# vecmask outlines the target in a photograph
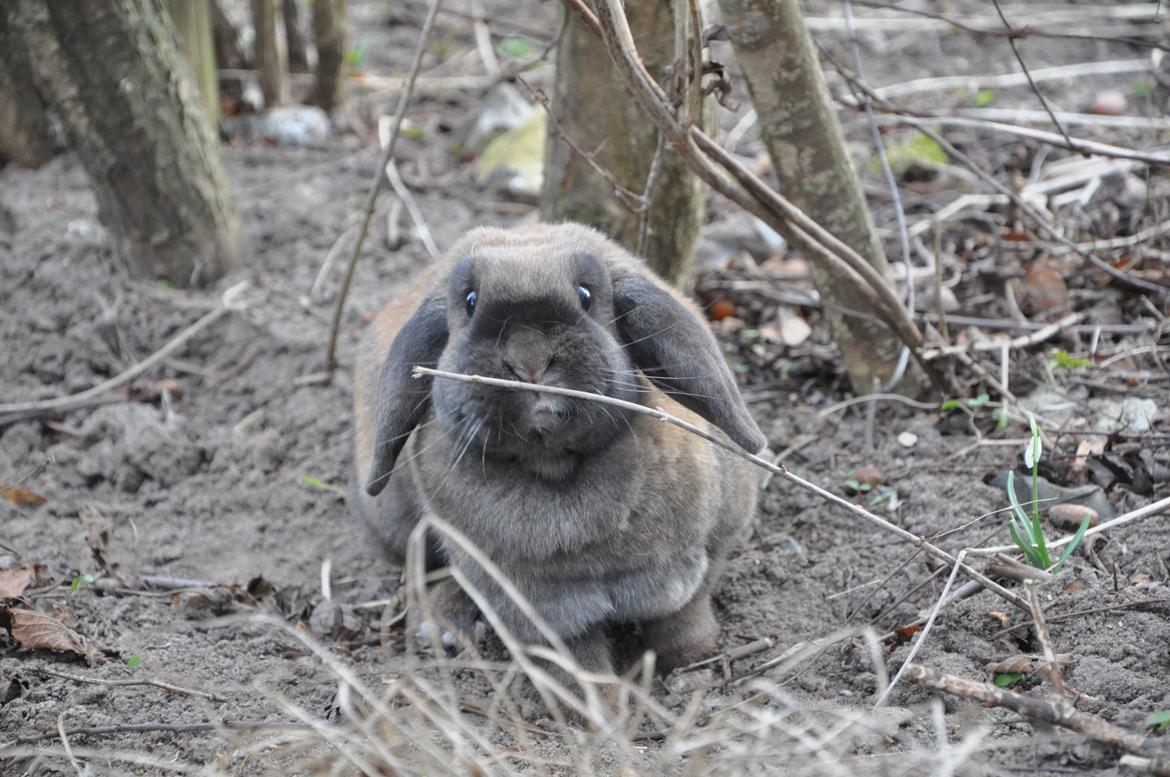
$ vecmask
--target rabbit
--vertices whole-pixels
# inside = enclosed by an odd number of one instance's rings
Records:
[[[749,453],[763,450],[766,440],[748,411],[720,349],[698,309],[654,276],[640,261],[591,227],[568,223],[507,230],[482,226],[471,231],[379,313],[360,346],[355,367],[355,470],[350,503],[393,558],[402,559],[408,538],[422,516],[430,512],[458,528],[509,577],[587,670],[611,671],[607,625],[636,622],[663,672],[712,653],[718,633],[710,593],[731,547],[756,510],[758,482],[751,463],[656,418],[588,400],[412,375],[414,365],[594,392],[660,409],[728,438]],[[540,644],[542,635],[486,573],[455,544],[428,537],[427,564],[457,567],[485,597],[505,625],[521,640]]]

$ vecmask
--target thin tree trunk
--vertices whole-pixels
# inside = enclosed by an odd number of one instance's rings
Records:
[[[210,0],[215,48],[216,66],[220,69],[247,68],[248,61],[240,47],[237,32],[230,19],[224,11],[219,0]]]
[[[31,63],[38,87],[64,124],[70,142],[88,173],[101,219],[111,235],[116,261],[132,277],[161,279],[183,287],[206,284],[220,277],[235,262],[238,224],[233,201],[217,145],[194,86],[181,74],[186,71],[162,5],[155,0],[9,0],[10,20]]]
[[[759,126],[786,197],[884,273],[889,269],[859,182],[846,148],[838,119],[812,40],[808,33],[799,0],[719,0],[758,118]],[[885,381],[893,372],[901,344],[893,334],[860,318],[841,316],[833,307],[864,311],[868,308],[862,295],[832,277],[828,268],[812,263],[813,280],[827,306],[830,325],[856,393],[870,393],[875,378]]]
[[[557,53],[557,71],[551,108],[569,138],[586,152],[594,152],[594,161],[614,175],[623,187],[638,195],[643,192],[656,150],[658,132],[628,93],[600,41],[571,14]],[[542,217],[547,221],[572,220],[590,224],[616,239],[633,252],[639,248],[639,218],[614,197],[610,185],[568,146],[550,125],[541,206]],[[704,214],[707,190],[667,144],[649,209],[649,237],[644,258],[658,274],[680,287],[690,280],[698,237]],[[649,70],[660,82],[675,59],[674,24],[670,0],[627,0],[626,11],[635,40]],[[710,117],[700,104],[692,108],[701,121]]]
[[[179,37],[183,54],[194,82],[198,87],[209,120],[214,124],[219,120],[219,96],[215,60],[210,0],[167,0],[168,11]]]
[[[9,17],[13,12],[13,6],[0,1],[0,159],[7,158],[19,165],[31,168],[41,167],[55,155],[55,143],[45,101],[34,83],[32,69],[15,30],[11,29]]]
[[[330,113],[341,98],[342,76],[346,43],[346,0],[315,0],[313,10],[313,30],[314,44],[317,51],[317,66],[313,90],[309,102]]]
[[[299,20],[300,16],[297,0],[282,0],[282,12],[287,50],[288,67],[290,72],[300,73],[309,72],[306,48],[304,37],[301,32]]]
[[[266,110],[286,102],[287,98],[285,82],[285,73],[286,69],[278,34],[276,0],[252,0],[253,22],[255,32],[254,51],[254,58]]]

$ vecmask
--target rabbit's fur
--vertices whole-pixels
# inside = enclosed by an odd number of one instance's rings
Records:
[[[701,315],[628,253],[590,228],[566,223],[511,230],[480,228],[472,231],[380,312],[358,352],[355,380],[355,485],[351,503],[393,557],[402,557],[410,532],[428,510],[457,527],[500,567],[588,668],[609,668],[606,624],[637,621],[663,667],[691,660],[713,648],[717,630],[708,593],[733,542],[756,510],[757,480],[751,464],[668,423],[595,402],[448,380],[411,377],[413,365],[588,390],[662,409],[704,428],[718,430],[752,453],[765,444]],[[467,576],[519,638],[536,643],[541,635],[476,563],[457,549],[432,539],[427,553],[432,566],[449,561]]]

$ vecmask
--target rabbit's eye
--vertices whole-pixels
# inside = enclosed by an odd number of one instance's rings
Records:
[[[583,309],[588,310],[591,305],[591,300],[592,296],[590,291],[584,286],[579,286],[577,290],[579,299]]]
[[[471,317],[474,313],[477,301],[477,295],[476,291],[472,290],[467,295],[465,303],[465,308],[468,316]]]

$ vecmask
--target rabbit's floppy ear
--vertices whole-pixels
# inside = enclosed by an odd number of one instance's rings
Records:
[[[429,410],[433,378],[426,376],[415,377],[411,372],[416,365],[434,367],[447,341],[448,333],[446,305],[443,296],[431,296],[425,300],[399,331],[382,366],[375,416],[374,444],[372,462],[364,487],[367,494],[374,497],[384,489],[398,457],[410,434]]]
[[[716,341],[709,331],[686,306],[651,278],[635,273],[616,277],[613,282],[616,325],[633,363],[656,385],[674,399],[702,416],[725,432],[735,442],[749,452],[756,453],[765,447],[766,440],[749,413]]]

